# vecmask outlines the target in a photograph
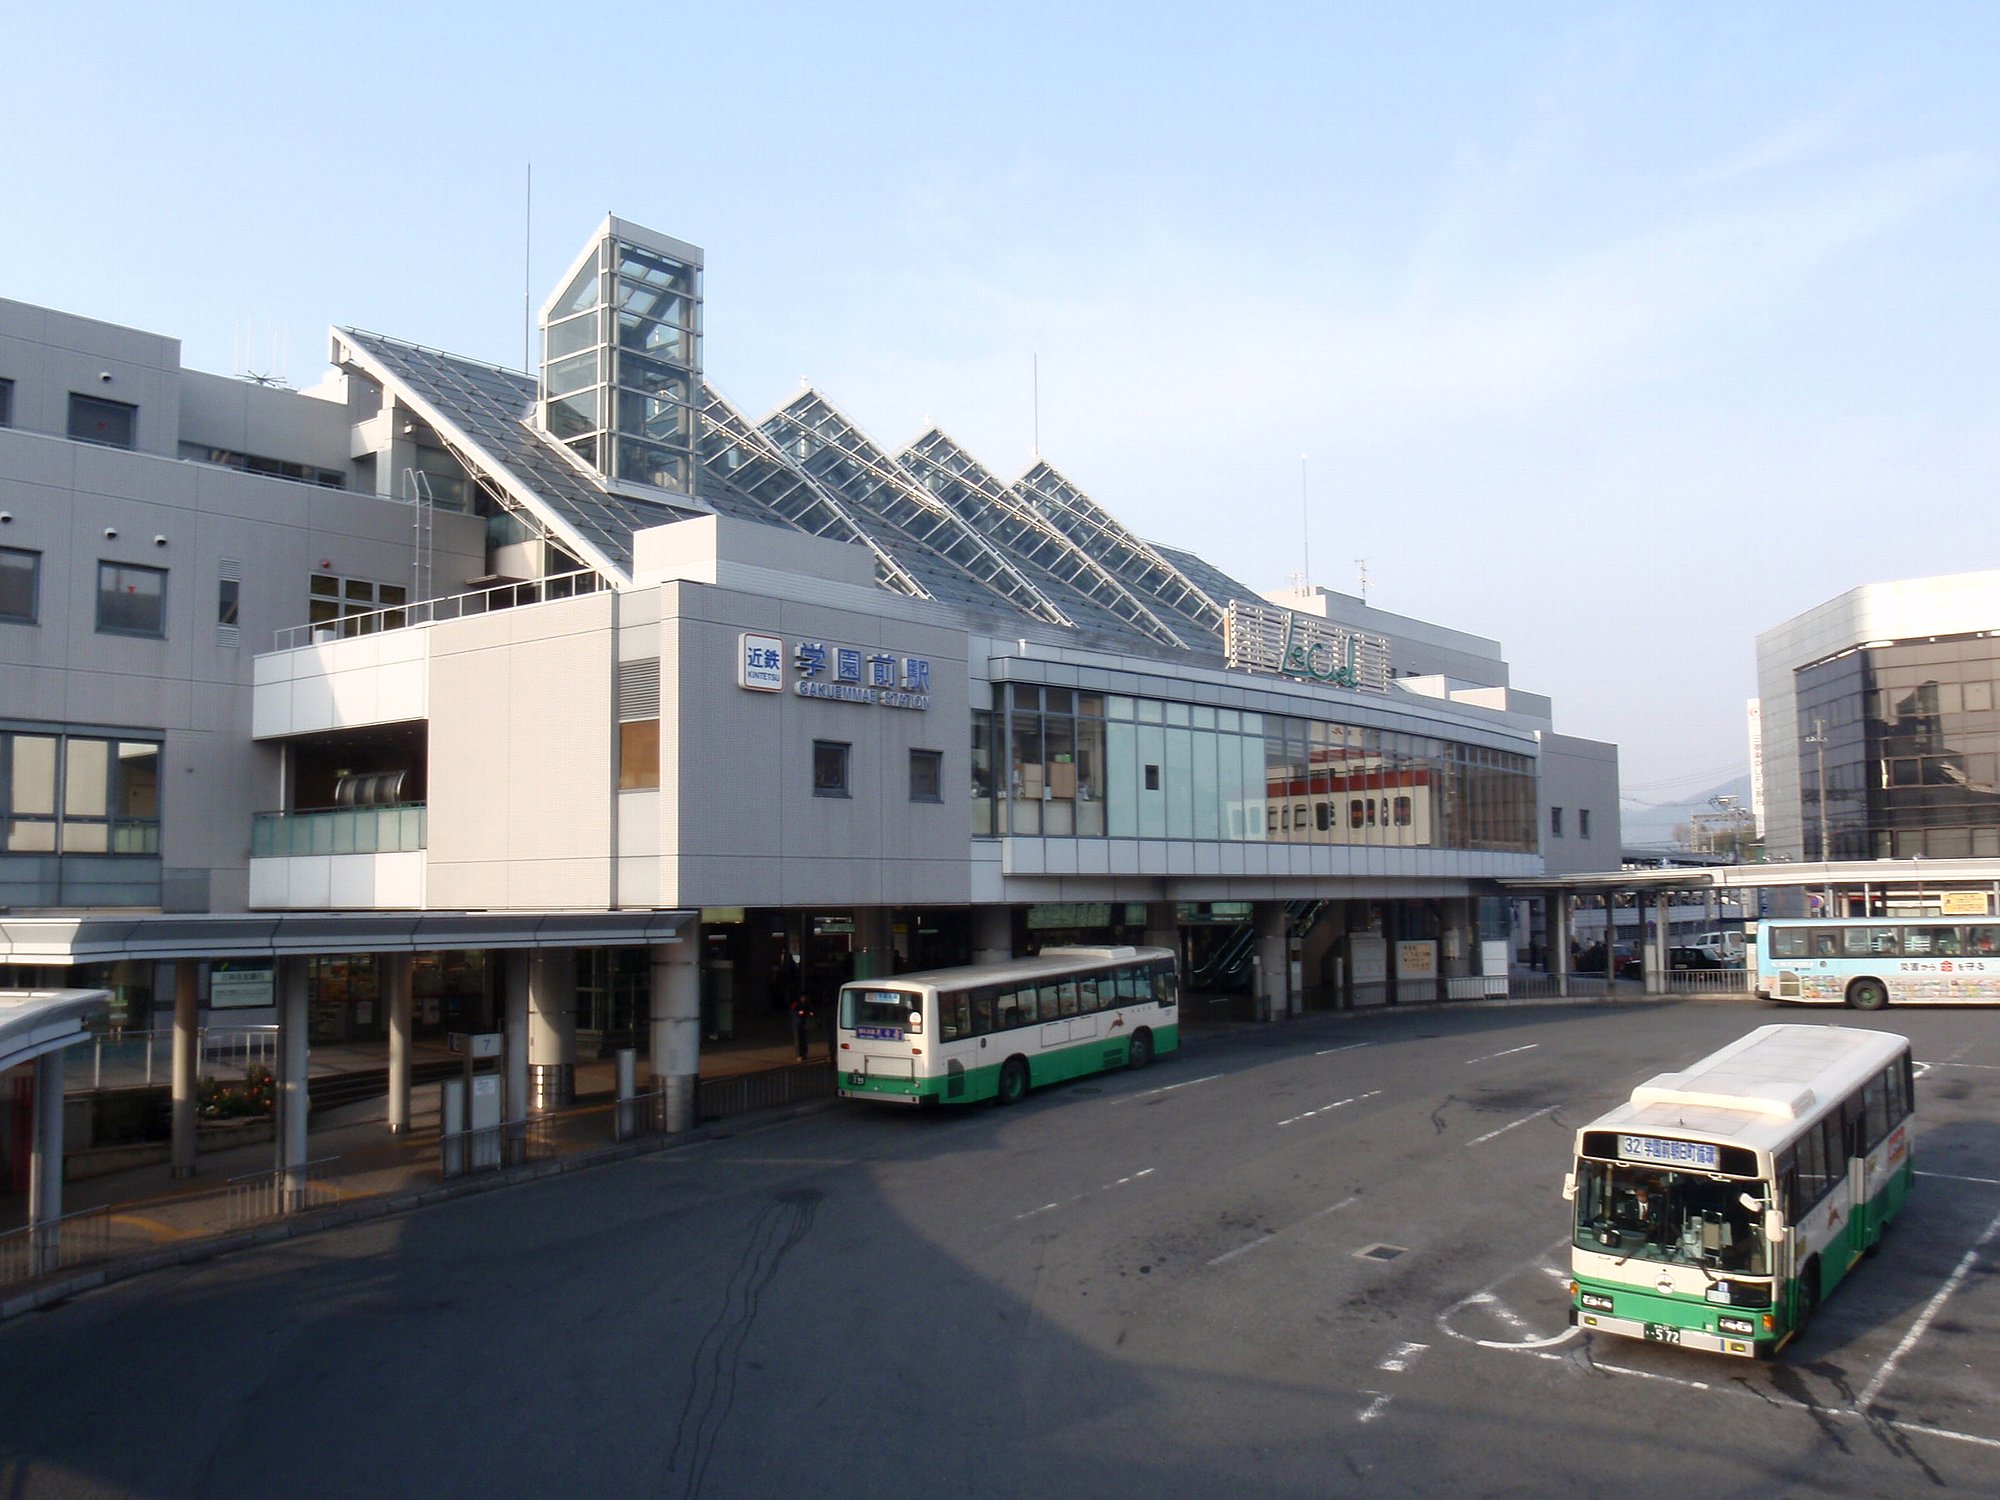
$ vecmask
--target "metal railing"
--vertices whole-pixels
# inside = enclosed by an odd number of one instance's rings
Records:
[[[23,1280],[109,1256],[111,1220],[109,1207],[102,1205],[68,1214],[54,1221],[0,1233],[0,1285]]]
[[[414,852],[427,848],[427,807],[422,802],[386,806],[260,813],[253,814],[251,857],[262,858]]]
[[[148,1086],[171,1079],[173,1030],[168,1027],[142,1031],[119,1028],[92,1034],[89,1045],[89,1069],[75,1068],[65,1070],[66,1093],[85,1092],[111,1087]],[[240,1067],[246,1071],[255,1066],[275,1067],[278,1029],[276,1025],[200,1026],[195,1034],[198,1072],[216,1065]]]
[[[334,1181],[340,1159],[335,1155],[307,1162],[292,1171],[283,1168],[229,1178],[225,1185],[225,1220],[230,1229],[287,1213],[327,1206],[337,1201],[340,1195]],[[287,1178],[297,1177],[296,1200],[287,1202]]]
[[[831,1065],[823,1061],[790,1065],[753,1073],[700,1081],[696,1090],[696,1119],[710,1121],[749,1111],[832,1097],[836,1091],[836,1075]]]
[[[441,1134],[439,1138],[440,1176],[447,1179],[478,1172],[554,1158],[563,1152],[557,1133],[564,1119],[590,1111],[565,1111],[531,1115],[525,1120]]]
[[[441,621],[481,615],[499,610],[577,597],[601,591],[608,585],[593,571],[579,570],[376,610],[344,616],[339,619],[287,627],[275,632],[274,649],[284,651],[324,642],[365,636]]]

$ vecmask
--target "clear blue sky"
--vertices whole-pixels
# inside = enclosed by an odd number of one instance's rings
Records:
[[[708,376],[740,408],[759,416],[809,379],[892,449],[935,420],[1010,479],[1028,462],[1037,415],[1042,453],[1141,534],[1200,552],[1255,588],[1285,588],[1298,573],[1351,594],[1365,557],[1371,603],[1502,641],[1518,686],[1555,696],[1559,730],[1618,741],[1635,800],[1699,791],[1744,770],[1756,632],[1863,582],[2000,566],[1995,490],[2000,6],[1699,4],[421,5],[397,11],[213,3],[62,8],[0,0],[10,139],[0,171],[0,294],[177,336],[191,366],[319,374],[328,324],[354,325],[498,362],[521,362],[524,261],[535,304],[607,211],[705,247]]]

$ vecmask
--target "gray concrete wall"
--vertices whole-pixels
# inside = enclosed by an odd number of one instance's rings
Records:
[[[1554,875],[1619,869],[1622,863],[1622,832],[1620,816],[1618,746],[1544,731],[1538,736],[1541,743],[1538,784],[1538,815],[1545,872]],[[1563,808],[1563,836],[1551,836],[1551,807]],[[1584,839],[1579,834],[1579,811],[1590,811],[1590,838]]]

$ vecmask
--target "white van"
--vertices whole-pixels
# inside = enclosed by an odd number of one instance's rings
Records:
[[[1712,931],[1696,935],[1684,945],[1704,954],[1719,964],[1735,965],[1743,963],[1745,948],[1742,934],[1734,931]]]

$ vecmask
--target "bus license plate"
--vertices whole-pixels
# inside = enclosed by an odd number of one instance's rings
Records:
[[[1648,1322],[1643,1325],[1643,1336],[1646,1340],[1679,1345],[1682,1341],[1682,1331],[1677,1327]]]

